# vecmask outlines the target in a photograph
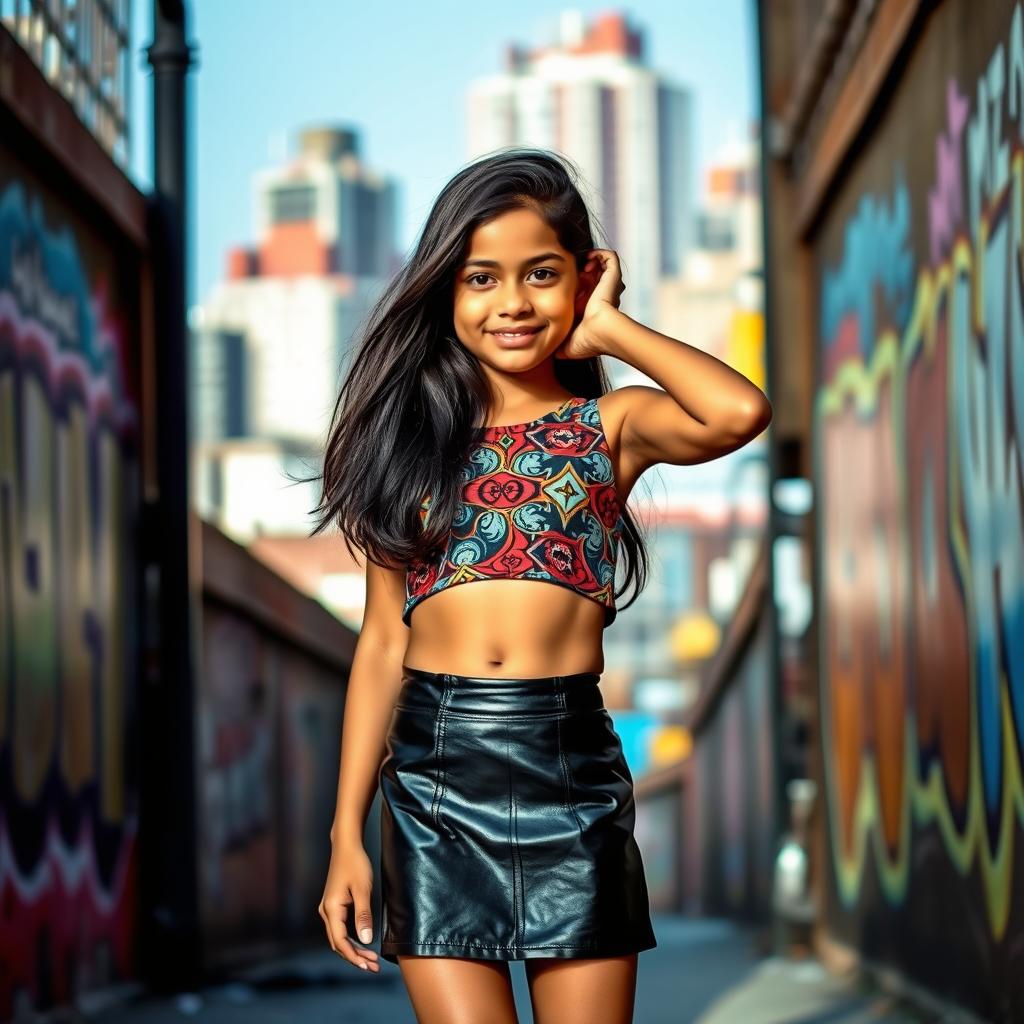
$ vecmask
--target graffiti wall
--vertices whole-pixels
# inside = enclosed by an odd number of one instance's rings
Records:
[[[329,667],[232,609],[207,600],[203,609],[202,678],[198,706],[200,814],[199,821],[200,907],[207,963],[211,966],[241,957],[253,946],[269,947],[298,938],[323,940],[323,925],[317,912],[330,859],[329,835],[334,815],[345,690],[339,669]]]
[[[1024,736],[1024,175],[1024,11],[1020,3],[947,0],[932,10],[894,87],[842,180],[814,243],[818,335],[814,454],[819,496],[821,713],[830,862],[828,924],[837,937],[916,981],[996,1019],[1024,1019],[1024,852],[1021,747]]]
[[[78,992],[132,975],[136,888],[137,775],[134,738],[138,596],[135,548],[140,501],[137,408],[135,273],[103,232],[0,147],[0,908],[0,1018],[9,1019],[18,1008],[64,1002]]]

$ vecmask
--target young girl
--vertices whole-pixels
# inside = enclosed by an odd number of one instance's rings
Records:
[[[379,972],[378,954],[348,938],[350,923],[364,945],[373,941],[372,866],[363,845],[363,828],[376,787],[381,786],[381,957],[398,964],[419,1021],[516,1021],[508,961],[524,960],[537,1022],[624,1022],[632,1020],[638,952],[655,946],[642,861],[634,836],[633,781],[598,685],[603,666],[602,631],[616,616],[615,570],[620,560],[634,600],[646,581],[647,554],[625,502],[637,478],[654,463],[699,463],[735,450],[766,429],[772,410],[761,390],[718,359],[637,323],[618,308],[624,286],[616,253],[596,247],[572,165],[549,151],[514,149],[476,161],[455,174],[436,201],[413,254],[375,305],[335,408],[324,463],[321,529],[332,520],[366,558],[366,605],[348,686],[331,860],[320,911],[332,949],[362,969]],[[601,355],[621,358],[661,385],[607,388]]]

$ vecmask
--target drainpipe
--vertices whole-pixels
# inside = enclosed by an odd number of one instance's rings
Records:
[[[196,672],[194,633],[199,580],[194,569],[196,527],[190,511],[186,317],[187,157],[186,75],[194,59],[186,38],[186,12],[183,0],[153,0],[153,43],[144,51],[153,70],[153,188],[147,208],[151,250],[153,341],[149,379],[150,422],[154,423],[152,492],[146,496],[142,540],[150,634],[148,647],[157,653],[143,678],[140,807],[140,976],[155,990],[173,990],[195,985],[202,962],[199,926],[195,702]]]

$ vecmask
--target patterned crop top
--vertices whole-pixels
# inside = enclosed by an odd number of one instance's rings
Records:
[[[443,555],[437,560],[416,560],[407,566],[403,621],[408,626],[413,608],[425,598],[454,585],[489,579],[532,579],[567,587],[605,606],[605,628],[616,618],[613,588],[617,555],[623,524],[610,455],[595,398],[572,397],[555,411],[527,423],[487,427],[462,470],[462,503],[451,528]],[[429,517],[429,495],[421,504],[421,523]]]

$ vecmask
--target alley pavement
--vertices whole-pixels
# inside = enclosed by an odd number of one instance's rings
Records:
[[[813,959],[797,960],[760,954],[753,933],[729,921],[653,915],[659,946],[640,954],[634,1024],[856,1024],[875,1021],[907,1024],[956,1018],[923,1013],[865,984],[853,986],[832,976]],[[61,1019],[119,1024],[168,1024],[193,1018],[204,1024],[279,1024],[329,1022],[352,1024],[417,1024],[397,966],[381,959],[380,974],[363,973],[345,962],[326,946],[238,973],[226,983],[162,998],[136,997],[105,1008],[86,1007]],[[511,966],[520,1024],[534,1024],[523,964],[515,961]]]

